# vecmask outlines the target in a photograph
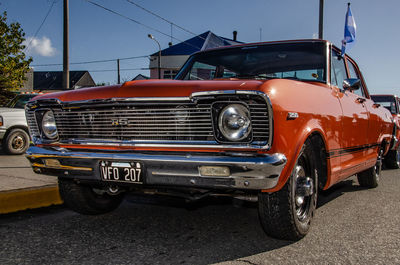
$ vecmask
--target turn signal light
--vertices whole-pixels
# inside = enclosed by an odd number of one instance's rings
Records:
[[[44,162],[47,167],[50,167],[57,168],[61,167],[61,165],[59,161],[60,160],[54,159],[45,159]]]
[[[200,175],[203,176],[213,176],[226,177],[230,176],[230,171],[228,167],[224,166],[200,166],[199,169]]]

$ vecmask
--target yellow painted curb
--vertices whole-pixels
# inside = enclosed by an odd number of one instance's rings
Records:
[[[36,188],[16,190],[12,191],[0,192],[0,214],[15,212],[23,210],[44,207],[54,205],[62,204],[63,202],[60,197],[58,187],[56,186]]]

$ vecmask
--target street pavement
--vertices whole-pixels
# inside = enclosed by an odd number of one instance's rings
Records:
[[[58,193],[57,180],[54,176],[40,175],[34,173],[28,161],[24,155],[5,155],[0,148],[0,214],[18,211],[28,209],[32,209],[62,203]]]
[[[178,202],[164,200],[144,200],[128,196],[122,205],[114,212],[98,216],[87,216],[78,214],[69,210],[62,205],[0,215],[0,236],[1,240],[0,257],[0,264],[215,264],[233,265],[252,264],[400,264],[400,170],[384,170],[379,187],[375,189],[362,189],[354,177],[344,181],[319,195],[319,204],[310,233],[303,239],[297,242],[282,241],[267,237],[262,230],[258,221],[257,210],[253,204],[236,205],[219,200],[213,200],[189,211]],[[21,156],[14,157],[0,156],[0,160],[7,159],[17,167],[28,165],[17,161]],[[13,175],[14,168],[10,173],[5,175]]]

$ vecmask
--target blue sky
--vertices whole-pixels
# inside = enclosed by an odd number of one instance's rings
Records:
[[[231,38],[233,29],[238,31],[238,40],[245,42],[260,42],[260,28],[262,41],[284,40],[316,37],[318,32],[318,20],[319,0],[253,0],[249,1],[239,0],[204,0],[200,1],[180,0],[157,1],[153,0],[131,0],[197,35],[209,30],[220,36]],[[149,55],[157,51],[156,43],[147,37],[148,33],[152,33],[165,49],[171,38],[102,9],[84,0],[70,0],[70,63],[78,62],[142,56]],[[400,1],[392,0],[373,1],[353,0],[350,5],[357,25],[357,42],[348,52],[359,64],[371,93],[389,93],[400,94],[399,75],[399,68],[400,55],[399,50],[400,36],[397,29],[400,24]],[[9,22],[20,22],[28,38],[33,37],[54,1],[52,9],[28,52],[34,59],[32,65],[53,64],[62,64],[62,0],[0,0],[0,12],[7,11]],[[345,17],[348,1],[336,0],[325,0],[324,25],[324,37],[339,46],[343,37]],[[125,0],[91,0],[166,34],[171,34],[171,25],[147,13]],[[89,70],[97,83],[102,82],[113,84],[117,82],[116,62],[90,64],[71,65],[69,70]],[[129,69],[148,68],[148,58],[121,61],[121,69]],[[174,44],[194,36],[173,26],[172,32]],[[121,80],[130,80],[139,73],[149,75],[148,70],[130,70],[121,72]],[[36,66],[34,70],[62,70],[62,66]]]

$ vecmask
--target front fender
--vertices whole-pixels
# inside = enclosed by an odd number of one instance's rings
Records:
[[[290,135],[286,133],[275,136],[274,141],[274,150],[280,150],[287,158],[287,162],[284,168],[281,173],[279,180],[277,184],[274,188],[267,190],[263,190],[263,192],[274,192],[282,189],[288,180],[297,162],[298,157],[304,144],[308,138],[315,134],[320,135],[326,147],[326,135],[322,126],[321,125],[321,121],[312,117],[305,118],[310,115],[302,113],[304,114],[299,114],[299,117],[304,117],[298,122],[294,122],[292,127],[296,127],[295,133]]]

